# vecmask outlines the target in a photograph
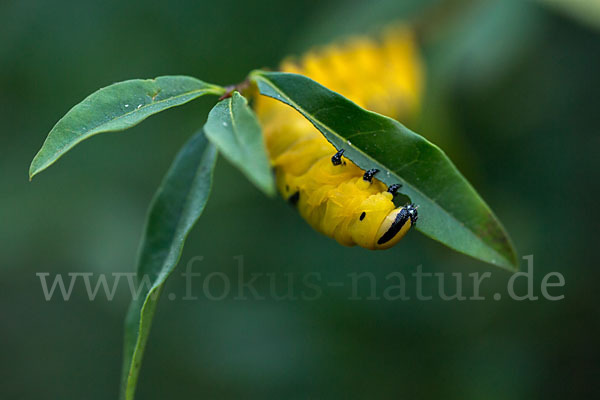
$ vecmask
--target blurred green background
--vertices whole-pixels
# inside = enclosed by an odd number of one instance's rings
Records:
[[[251,68],[275,67],[282,58],[343,34],[374,32],[388,21],[404,18],[419,22],[427,70],[427,95],[421,121],[410,127],[442,146],[503,221],[521,255],[534,254],[534,287],[537,296],[543,275],[556,270],[563,274],[567,284],[550,292],[566,296],[560,301],[493,300],[493,293],[504,292],[511,274],[456,253],[414,231],[390,251],[376,253],[356,248],[345,248],[314,232],[283,200],[265,198],[222,158],[218,161],[213,192],[204,215],[188,240],[181,262],[164,291],[178,294],[176,300],[161,299],[141,373],[137,398],[430,398],[469,399],[589,398],[600,391],[598,267],[593,251],[598,239],[597,219],[600,62],[600,22],[595,1],[490,1],[270,1],[168,2],[0,1],[0,118],[2,122],[0,146],[0,399],[116,399],[120,376],[123,320],[129,299],[127,286],[121,285],[114,299],[89,301],[83,285],[76,285],[71,299],[45,301],[36,273],[101,272],[132,272],[146,210],[153,193],[179,147],[202,124],[215,98],[206,98],[156,116],[125,133],[102,135],[84,143],[30,183],[26,180],[29,163],[54,123],[71,107],[98,88],[124,79],[184,73],[224,85],[241,81]],[[310,272],[321,272],[324,281],[348,281],[348,273],[373,272],[381,295],[388,273],[398,270],[408,277],[421,264],[425,272],[463,273],[463,293],[473,292],[467,273],[489,271],[493,275],[480,288],[485,301],[422,301],[348,300],[353,288],[321,286],[324,294],[314,301],[277,301],[270,296],[266,277],[255,285],[268,300],[209,301],[201,295],[202,277],[194,281],[198,301],[180,301],[186,285],[180,274],[187,262],[200,254],[205,260],[194,265],[194,272],[223,271],[235,281],[238,255],[244,256],[244,273],[273,273],[278,281]],[[437,281],[426,280],[424,293],[436,293]],[[525,280],[516,280],[519,294],[527,290]],[[365,281],[359,288],[363,299],[370,291]],[[415,282],[407,279],[407,292],[413,295]]]

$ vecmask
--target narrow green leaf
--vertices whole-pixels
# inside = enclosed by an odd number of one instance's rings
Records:
[[[120,398],[126,400],[133,399],[142,358],[158,299],[164,283],[179,261],[185,240],[189,232],[200,216],[206,204],[212,184],[212,176],[217,154],[215,147],[206,138],[201,130],[187,142],[177,156],[160,186],[151,204],[139,252],[137,270],[138,282],[143,288],[141,295],[132,301],[125,322],[124,355]]]
[[[264,143],[261,127],[254,113],[249,107],[246,99],[236,91],[231,97],[227,98],[216,104],[209,114],[204,129],[208,138],[219,150],[221,154],[237,167],[262,191],[271,196],[275,194],[275,185]]]
[[[376,176],[386,184],[403,183],[401,191],[419,206],[419,219],[417,229],[432,238],[456,250],[481,260],[509,269],[517,269],[517,255],[506,232],[491,210],[448,158],[441,149],[393,119],[363,109],[342,96],[301,75],[286,73],[255,71],[251,75],[262,94],[279,100],[293,107],[314,124],[337,149],[346,148],[345,155],[363,169],[378,168],[381,172]]]
[[[136,79],[113,84],[97,91],[72,108],[52,129],[41,148],[31,163],[29,174],[31,178],[51,165],[73,147],[82,141],[98,133],[118,131],[130,128],[150,116],[166,109],[186,103],[205,94],[222,95],[226,90],[218,86],[206,83],[195,78],[186,76],[163,76],[155,79],[142,80]]]

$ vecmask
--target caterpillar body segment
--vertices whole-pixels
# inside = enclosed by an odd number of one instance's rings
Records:
[[[277,187],[283,198],[295,206],[300,214],[313,228],[347,246],[357,245],[369,249],[387,249],[396,244],[416,222],[418,217],[414,204],[396,208],[392,199],[401,185],[397,184],[388,187],[376,178],[377,169],[365,171],[343,156],[343,149],[337,151],[310,122],[290,107],[270,98],[259,96],[256,101],[256,110],[263,126],[266,146],[275,172]],[[287,61],[282,64],[282,71],[303,74],[340,93],[366,108],[394,117],[413,115],[419,102],[421,71],[412,35],[404,29],[387,32],[380,44],[367,39],[354,39],[341,46],[335,45],[318,52],[310,52],[298,63]]]

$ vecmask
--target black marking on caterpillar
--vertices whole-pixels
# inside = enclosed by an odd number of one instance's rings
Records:
[[[341,165],[342,163],[342,156],[345,150],[346,149],[340,149],[339,151],[334,154],[331,158],[332,164],[335,166]]]
[[[409,204],[404,207],[408,209],[408,210],[411,221],[411,227],[416,225],[418,218],[417,206],[413,203],[414,204]]]
[[[407,222],[410,217],[411,225],[415,223],[418,218],[418,214],[416,209],[413,204],[409,204],[402,208],[396,216],[394,221],[388,230],[377,242],[380,245],[385,243],[392,239],[402,228]]]
[[[379,172],[379,170],[374,168],[366,171],[365,172],[363,176],[363,180],[370,182],[372,182],[372,180],[375,174]]]
[[[360,222],[361,221],[365,218],[366,214],[365,212],[362,212],[359,218]]]
[[[295,193],[291,195],[288,199],[288,201],[292,206],[296,206],[299,200],[300,194],[299,190],[298,192],[297,190]]]
[[[387,191],[393,195],[396,195],[398,190],[403,186],[400,184],[393,184],[389,186]]]

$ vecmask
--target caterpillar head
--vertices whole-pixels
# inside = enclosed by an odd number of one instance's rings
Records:
[[[411,204],[388,211],[371,210],[367,212],[362,212],[358,218],[358,222],[352,225],[352,237],[355,242],[362,247],[375,250],[382,249],[387,249],[398,243],[416,222],[418,218],[417,208],[412,204]]]

